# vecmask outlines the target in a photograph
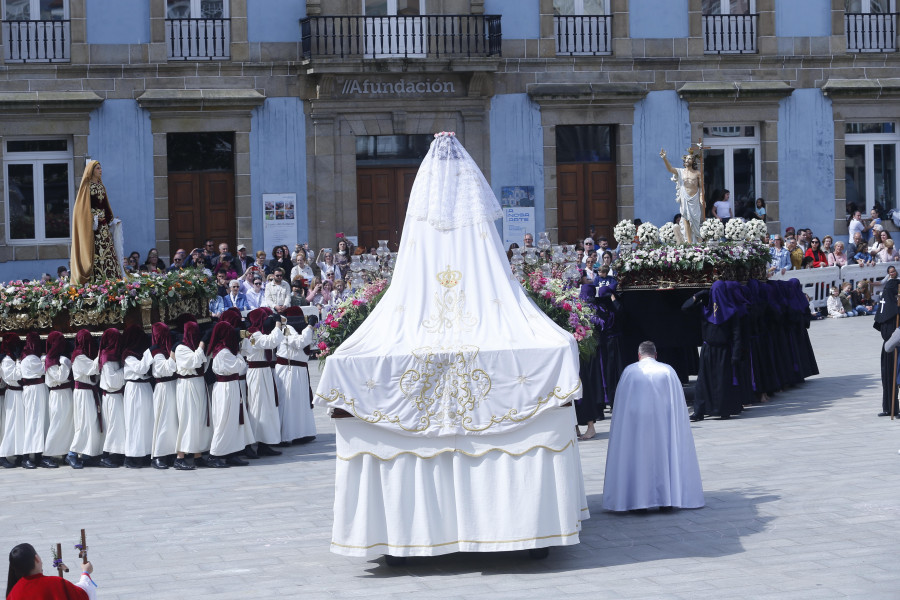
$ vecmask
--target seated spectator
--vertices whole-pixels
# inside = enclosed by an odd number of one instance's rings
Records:
[[[254,259],[248,255],[246,244],[239,244],[237,247],[237,256],[233,259],[233,263],[238,269],[238,274],[241,275],[254,263]]]
[[[227,265],[229,274],[234,273],[234,278],[243,273],[243,269],[239,262],[230,254],[229,244],[223,242],[219,244],[219,252],[213,259],[213,265],[214,271],[223,265]]]
[[[238,275],[237,274],[230,262],[220,262],[215,269],[215,273],[224,273],[227,280],[237,279]]]
[[[229,279],[224,271],[220,271],[216,273],[217,294],[221,296],[225,296],[228,292],[228,285]]]
[[[609,268],[609,272],[611,276],[616,276],[616,273],[612,265],[613,259],[613,253],[608,250],[604,250],[600,256],[600,262],[601,266],[605,266]],[[601,238],[601,240],[605,240],[605,238]]]
[[[299,248],[295,254],[294,262],[294,266],[291,271],[291,281],[301,278],[310,281],[315,276],[312,269],[307,262],[307,256],[306,252],[303,248]]]
[[[351,294],[350,290],[348,289],[344,280],[336,280],[334,283],[334,289],[332,292],[334,299],[333,303],[336,303],[347,299]]]
[[[242,311],[247,311],[251,310],[245,294],[240,291],[240,282],[236,279],[232,279],[228,285],[228,293],[224,298],[224,308],[226,309],[234,307]]]
[[[811,258],[811,266],[814,268],[824,267],[828,266],[827,256],[821,249],[821,243],[818,237],[811,238],[809,249],[805,253],[804,258]]]
[[[310,282],[308,289],[307,299],[311,304],[315,304],[314,300],[317,296],[320,300],[323,287],[321,277],[314,277]]]
[[[52,280],[52,276],[48,273],[42,273],[41,275],[40,282],[43,283],[50,283]]]
[[[827,310],[829,318],[844,318],[856,315],[853,313],[847,313],[839,296],[839,291],[837,287],[832,287],[827,302]]]
[[[838,267],[846,266],[848,257],[845,252],[845,247],[843,241],[839,241],[834,244],[834,249],[832,253],[828,254],[828,265],[831,266],[840,266]]]
[[[253,289],[253,279],[262,277],[262,272],[254,265],[248,268],[239,279],[242,293],[246,294]]]
[[[271,271],[268,264],[266,261],[267,256],[265,252],[261,250],[256,252],[256,260],[254,264],[264,275],[269,275]]]
[[[184,261],[185,255],[184,250],[179,250],[172,256],[172,263],[167,269],[168,272],[180,270],[184,267]]]
[[[272,276],[272,281],[268,283],[265,289],[264,300],[264,306],[270,308],[279,314],[290,307],[291,286],[284,280],[284,271],[280,266],[274,269]]]
[[[857,246],[855,254],[853,255],[853,259],[859,266],[874,266],[874,258],[868,253],[868,247],[865,242],[860,242]]]
[[[165,263],[159,258],[158,251],[156,248],[151,248],[148,253],[147,258],[144,264],[147,265],[149,272],[160,273],[165,271],[166,267]]]
[[[855,290],[850,293],[851,304],[858,315],[875,315],[875,304],[872,300],[870,289],[867,281],[863,280],[857,282]],[[843,285],[849,286],[849,282]]]
[[[893,239],[887,238],[882,242],[884,246],[877,254],[875,258],[879,262],[890,262],[900,260],[900,253],[895,249]],[[888,232],[881,232],[886,234]]]
[[[262,285],[262,277],[258,274],[254,274],[251,285],[252,289],[244,293],[247,303],[251,310],[258,308],[263,304],[264,298],[264,293]]]
[[[310,304],[306,297],[308,291],[306,288],[306,280],[302,278],[297,278],[292,281],[291,286],[292,291],[291,296],[291,306],[308,306]]]
[[[210,315],[215,318],[219,318],[226,309],[224,298],[228,292],[228,282],[223,271],[216,274],[217,286],[217,295],[210,300],[209,307]]]
[[[782,236],[776,233],[773,240],[773,245],[770,249],[770,258],[769,269],[771,274],[778,272],[782,274],[793,268],[791,262],[791,255],[789,250],[785,248]]]

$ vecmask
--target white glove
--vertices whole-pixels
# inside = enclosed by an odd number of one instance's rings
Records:
[[[98,217],[99,216],[95,215],[93,217],[93,230],[96,231],[97,231],[99,226]]]

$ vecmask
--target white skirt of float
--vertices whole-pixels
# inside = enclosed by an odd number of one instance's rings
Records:
[[[532,422],[506,434],[428,438],[407,436],[353,418],[335,419],[337,453],[333,536],[331,551],[347,556],[372,557],[386,554],[396,556],[432,556],[457,552],[496,552],[578,544],[582,521],[589,517],[575,429],[574,408],[564,407],[539,414]]]

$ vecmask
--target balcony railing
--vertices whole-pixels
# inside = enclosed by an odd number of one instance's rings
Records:
[[[165,19],[165,34],[168,60],[226,60],[230,58],[230,46],[231,40],[229,19]]]
[[[501,55],[501,20],[499,15],[424,15],[420,16],[326,16],[308,17],[300,20],[303,58],[321,57],[402,58],[497,56]]]
[[[611,54],[611,33],[612,15],[567,15],[554,17],[554,27],[557,55],[606,55]]]
[[[4,21],[1,26],[5,49],[5,62],[70,62],[70,20],[23,20],[21,21]]]
[[[702,15],[703,26],[704,52],[708,54],[734,54],[757,53],[757,30],[758,14],[720,15]]]
[[[897,19],[898,13],[845,13],[845,26],[847,38],[847,51],[852,52],[895,52],[897,48]]]

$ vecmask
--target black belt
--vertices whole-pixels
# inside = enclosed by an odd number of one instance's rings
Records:
[[[178,380],[179,379],[188,379],[192,378],[203,377],[203,374],[187,375],[180,375],[181,374],[177,375]]]
[[[57,386],[52,386],[48,389],[53,390],[72,389],[73,387],[74,382],[72,381],[67,381]]]
[[[156,378],[155,381],[157,383],[162,383],[166,382],[175,381],[177,378],[176,374],[171,376],[163,377]]]
[[[248,368],[268,368],[272,366],[269,361],[248,361]]]
[[[126,382],[152,382],[152,378],[146,378],[130,379],[126,379]]]
[[[21,386],[7,385],[7,390],[12,391],[23,391],[23,387]]]
[[[30,386],[37,385],[45,383],[44,378],[23,378],[20,380],[23,386]]]
[[[229,375],[216,375],[216,382],[227,382],[236,381],[240,379],[240,375],[236,374]]]
[[[296,361],[280,357],[276,359],[276,364],[281,365],[293,366],[302,367],[307,367],[308,363],[300,361]]]
[[[116,394],[123,393],[124,388],[118,388],[120,389],[107,391],[108,390],[103,390],[104,395],[112,395]]]

